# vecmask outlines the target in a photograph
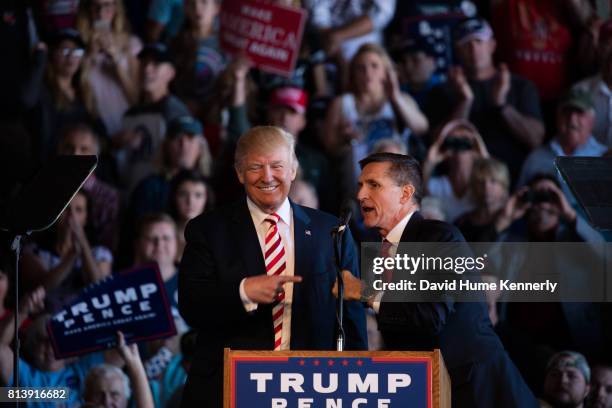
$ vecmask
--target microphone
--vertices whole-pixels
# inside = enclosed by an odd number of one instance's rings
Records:
[[[352,216],[352,209],[351,207],[348,203],[342,207],[340,218],[341,221],[337,229],[338,232],[341,232],[348,227],[348,224]]]

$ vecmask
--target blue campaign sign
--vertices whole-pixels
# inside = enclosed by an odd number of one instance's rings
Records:
[[[230,373],[232,386],[230,399],[232,408],[260,407],[283,408],[303,407],[318,408],[375,407],[379,408],[390,407],[432,408],[432,359],[425,357],[323,357],[233,357],[231,361]]]
[[[128,343],[167,337],[177,334],[161,276],[156,265],[149,265],[115,274],[84,289],[78,298],[54,315],[47,325],[56,358],[65,358],[116,346],[117,331],[122,331]]]

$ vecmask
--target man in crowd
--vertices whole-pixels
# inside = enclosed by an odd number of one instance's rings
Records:
[[[202,333],[198,338],[197,348],[184,393],[183,406],[221,407],[223,348],[275,350],[335,350],[336,319],[334,299],[331,292],[336,272],[333,256],[333,243],[330,231],[339,221],[333,216],[291,203],[287,197],[298,168],[294,136],[278,127],[254,127],[239,139],[235,155],[235,168],[239,181],[244,185],[246,197],[230,206],[206,213],[192,220],[186,228],[186,246],[179,272],[179,308],[187,323]],[[344,327],[347,349],[365,349],[367,345],[363,307],[359,302],[346,302]],[[357,274],[358,269],[356,249],[350,233],[345,233],[342,245],[341,267]]]
[[[491,26],[483,19],[477,18],[470,18],[459,23],[454,32],[457,53],[463,67],[456,67],[449,69],[449,83],[433,89],[425,109],[429,119],[435,125],[440,125],[451,119],[469,119],[479,130],[492,156],[499,158],[509,166],[512,179],[516,181],[520,167],[527,154],[542,143],[545,131],[542,121],[537,90],[531,82],[510,72],[505,64],[496,67],[493,60],[496,44]]]
[[[85,379],[83,399],[86,403],[95,406],[111,406],[117,408],[125,408],[132,406],[139,408],[146,408],[153,407],[154,402],[151,390],[136,343],[127,345],[123,333],[118,332],[117,352],[124,362],[127,375],[116,365],[108,364],[102,364],[94,367],[89,370]],[[129,405],[130,401],[134,403]]]
[[[162,143],[169,122],[177,117],[190,115],[186,105],[175,96],[171,94],[169,86],[175,75],[174,60],[167,47],[161,43],[154,43],[145,46],[139,54],[141,70],[141,84],[142,102],[130,108],[125,114],[123,120],[123,130],[113,137],[113,143],[118,150],[117,161],[120,179],[124,186],[129,192],[140,180],[152,172],[152,162]]]
[[[612,366],[604,364],[596,364],[593,368],[590,389],[591,389],[589,397],[589,407],[594,408],[612,408]]]
[[[585,401],[590,389],[589,383],[591,375],[590,368],[585,358],[582,354],[571,351],[563,351],[552,356],[547,365],[546,374],[544,384],[543,399],[553,407],[574,408],[581,408],[585,407]]]
[[[420,109],[424,109],[428,94],[434,87],[444,82],[443,76],[436,72],[437,64],[436,66],[437,57],[433,38],[422,36],[408,39],[393,53],[393,56],[398,68],[398,74],[401,85],[402,91],[409,93],[415,100],[418,104]]]
[[[534,150],[526,159],[519,178],[518,185],[523,185],[537,174],[542,173],[554,175],[554,159],[559,156],[577,157],[582,156],[601,156],[607,151],[607,147],[598,142],[592,135],[593,128],[595,121],[595,108],[591,95],[585,90],[571,90],[560,102],[557,113],[557,136],[548,143]]]
[[[609,107],[612,101],[612,24],[609,20],[606,24],[602,25],[599,34],[599,45],[597,54],[601,57],[601,66],[598,74],[583,80],[573,86],[573,90],[581,90],[586,92],[592,96],[595,115],[593,134],[597,141],[612,149],[612,112]]]
[[[91,195],[91,218],[95,235],[100,243],[114,250],[118,239],[118,223],[120,200],[119,193],[116,188],[98,178],[93,172],[82,187]],[[58,153],[66,155],[95,155],[100,157],[100,142],[98,136],[92,127],[84,123],[75,123],[64,128],[60,135],[58,143]]]
[[[296,137],[296,153],[299,163],[299,178],[311,183],[316,189],[317,193],[324,201],[324,207],[329,207],[329,183],[331,172],[327,159],[319,152],[300,141],[300,134],[307,125],[306,111],[308,103],[308,96],[305,90],[294,86],[281,86],[272,91],[268,105],[268,120],[271,125],[280,127]]]

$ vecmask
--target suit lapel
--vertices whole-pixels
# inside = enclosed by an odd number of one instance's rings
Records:
[[[235,244],[238,246],[238,251],[242,256],[246,270],[246,276],[254,276],[266,273],[265,264],[261,248],[255,227],[247,205],[246,200],[242,200],[236,207],[233,215]]]
[[[418,242],[418,235],[419,227],[423,219],[422,215],[416,210],[412,215],[403,232],[401,238],[401,242]]]
[[[293,210],[294,234],[294,275],[303,277],[305,282],[308,278],[312,271],[312,258],[315,250],[313,242],[314,238],[312,234],[310,223],[310,218],[301,207],[291,202],[292,212]],[[298,334],[300,323],[304,320],[301,315],[306,309],[301,305],[304,301],[304,295],[303,290],[304,284],[293,284],[293,291],[291,323],[292,327],[291,346],[293,350],[295,342],[300,340]]]

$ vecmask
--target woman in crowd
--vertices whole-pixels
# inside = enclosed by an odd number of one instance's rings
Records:
[[[138,62],[136,56],[141,48],[141,41],[136,37],[131,35],[126,18],[122,2],[117,0],[81,0],[77,18],[77,27],[88,47],[88,51],[83,64],[83,80],[91,90],[95,109],[106,128],[107,134],[111,136],[120,130],[122,117],[128,108],[138,100]]]
[[[339,201],[354,197],[356,193],[356,180],[360,171],[358,162],[369,154],[378,141],[389,138],[397,139],[407,144],[411,134],[420,135],[428,130],[428,121],[412,98],[401,91],[396,73],[386,52],[381,46],[367,43],[360,47],[350,63],[350,90],[334,99],[328,109],[324,129],[322,143],[330,155],[338,157],[340,182],[341,188],[339,192]]]
[[[400,90],[398,79],[389,57],[383,48],[374,44],[363,44],[350,62],[350,91],[334,99],[328,111],[325,133],[323,143],[330,152],[334,152],[347,143],[352,143],[358,147],[354,149],[355,160],[358,161],[366,155],[377,141],[386,138],[406,138],[411,133],[420,135],[428,130],[428,121],[411,97]]]
[[[177,236],[178,240],[177,245],[177,263],[181,259],[185,243],[184,233],[187,222],[199,215],[208,207],[210,207],[210,189],[204,177],[198,171],[188,170],[183,170],[176,175],[171,181],[169,205],[169,212],[176,222],[178,231]]]
[[[38,124],[43,155],[45,157],[54,153],[58,137],[59,129],[70,123],[78,121],[84,122],[91,121],[95,116],[95,109],[91,89],[81,83],[82,74],[81,70],[85,44],[77,31],[72,29],[65,29],[55,34],[51,42],[49,60],[45,70],[44,83],[40,86]]]
[[[471,123],[462,119],[458,119],[449,122],[443,127],[428,151],[426,159],[423,165],[423,182],[429,196],[436,197],[443,203],[445,218],[451,222],[474,206],[473,199],[469,191],[471,174],[474,161],[478,158],[488,158],[489,154],[479,133]],[[433,175],[436,168],[444,162],[447,166],[445,174]]]
[[[81,189],[75,196],[54,227],[40,239],[39,244],[35,244],[25,250],[23,272],[29,289],[41,284],[47,291],[47,305],[50,310],[55,310],[68,302],[76,296],[83,287],[100,280],[110,275],[113,258],[112,253],[105,247],[91,244],[96,240],[87,234],[89,222],[91,215],[91,204],[87,193]]]
[[[154,263],[158,266],[178,332],[178,335],[164,340],[149,342],[147,346],[147,351],[144,356],[147,375],[150,379],[159,377],[178,351],[180,335],[187,331],[187,327],[180,315],[178,309],[178,271],[176,262],[177,254],[177,227],[172,217],[164,213],[148,213],[140,219],[135,242],[135,248],[134,265],[140,265],[148,263]]]
[[[210,98],[215,80],[224,68],[226,61],[225,57],[221,51],[217,34],[217,28],[216,19],[220,9],[220,0],[185,0],[185,20],[182,28],[174,42],[172,47],[176,56],[177,76],[175,81],[176,93],[190,108],[198,118],[203,112],[204,105]]]
[[[507,166],[503,163],[493,158],[477,160],[473,166],[470,181],[470,188],[473,194],[475,208],[459,217],[455,222],[468,242],[492,242],[496,240],[499,232],[497,222],[505,207],[509,194],[510,178]]]

